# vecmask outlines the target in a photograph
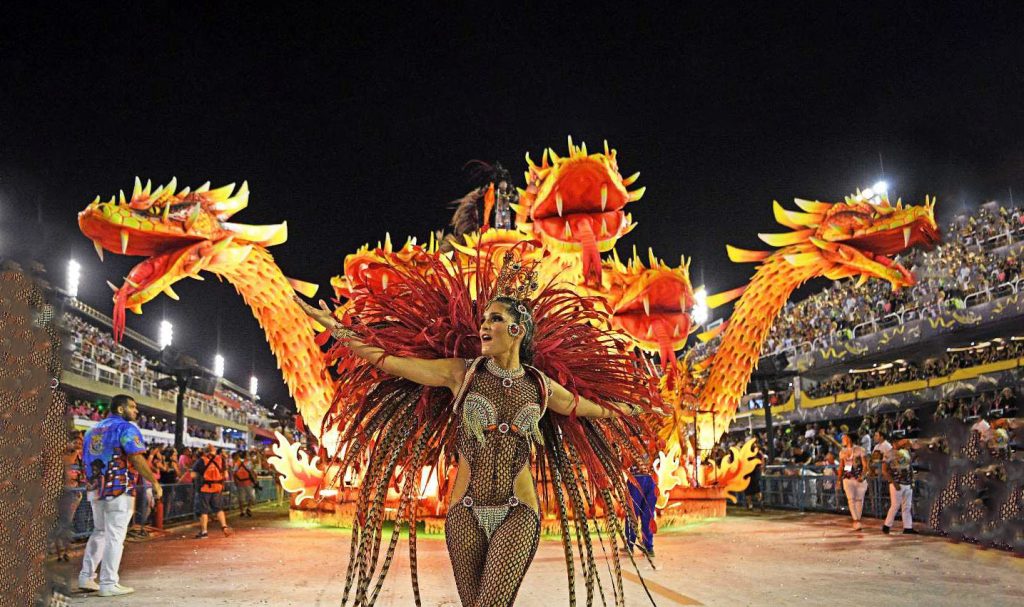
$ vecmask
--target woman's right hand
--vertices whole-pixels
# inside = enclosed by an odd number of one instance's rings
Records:
[[[293,299],[311,319],[329,331],[339,325],[332,312],[329,308],[326,302],[322,299],[318,301],[320,307],[316,308],[312,307],[297,295],[293,295]]]

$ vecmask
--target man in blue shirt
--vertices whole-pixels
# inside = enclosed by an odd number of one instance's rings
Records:
[[[162,489],[143,456],[145,449],[141,433],[134,422],[138,415],[137,403],[129,395],[119,394],[112,399],[107,417],[87,432],[83,441],[83,464],[87,478],[87,496],[93,513],[93,529],[86,547],[78,583],[81,590],[99,590],[98,596],[109,597],[130,594],[134,589],[119,584],[118,570],[123,551],[123,544],[134,510],[135,489],[128,468],[129,461],[143,477],[152,483],[155,499],[162,498]],[[93,579],[99,566],[99,584]]]

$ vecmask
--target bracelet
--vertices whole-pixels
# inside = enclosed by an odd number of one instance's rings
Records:
[[[333,338],[340,341],[344,341],[359,337],[359,334],[349,328],[339,324],[331,328],[330,332]]]

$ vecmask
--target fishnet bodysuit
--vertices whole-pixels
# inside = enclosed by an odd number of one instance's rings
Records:
[[[542,396],[536,381],[528,374],[504,382],[481,363],[472,377],[461,407],[462,423],[456,440],[459,453],[470,464],[470,480],[464,497],[456,495],[449,507],[445,525],[446,540],[461,601],[465,607],[512,606],[522,580],[537,550],[540,526],[538,513],[515,497],[513,487],[516,476],[530,463],[531,437],[540,437],[535,427],[542,413]]]

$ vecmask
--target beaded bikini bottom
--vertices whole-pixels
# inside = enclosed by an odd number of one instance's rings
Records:
[[[480,527],[484,532],[488,541],[489,541],[493,533],[507,517],[510,509],[522,505],[525,507],[514,495],[508,498],[507,504],[489,506],[475,505],[473,498],[469,496],[462,497],[461,504],[471,510],[475,517]]]

